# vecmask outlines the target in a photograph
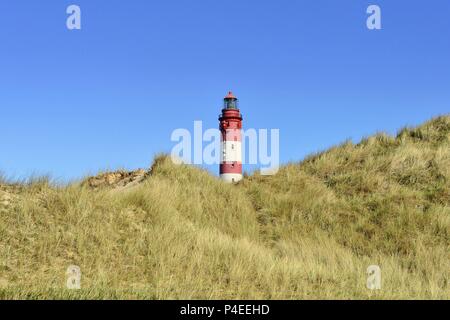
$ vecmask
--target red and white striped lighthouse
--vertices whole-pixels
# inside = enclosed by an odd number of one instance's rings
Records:
[[[224,99],[224,108],[222,109],[222,113],[219,118],[221,134],[221,153],[220,176],[223,181],[230,183],[234,183],[242,180],[242,153],[241,142],[242,116],[238,107],[238,100],[231,91]]]

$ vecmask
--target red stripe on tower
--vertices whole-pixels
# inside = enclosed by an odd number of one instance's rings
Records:
[[[220,178],[226,182],[233,183],[242,180],[242,146],[241,142],[242,116],[238,107],[238,100],[231,91],[227,95],[224,99],[224,106],[222,110],[222,114],[219,116],[221,135],[221,153]]]

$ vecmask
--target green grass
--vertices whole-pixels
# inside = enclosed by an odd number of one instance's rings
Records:
[[[160,156],[154,162],[151,176],[136,187],[119,191],[103,188],[93,190],[81,183],[55,187],[48,179],[39,179],[13,186],[4,182],[0,189],[0,299],[308,299],[449,299],[450,290],[450,117],[439,117],[417,128],[402,129],[396,138],[381,133],[355,144],[348,142],[307,158],[302,162],[285,165],[276,176],[261,176],[256,173],[237,185],[226,185],[206,172],[193,167],[173,165],[168,157]],[[382,291],[366,290],[366,268],[374,263],[382,269]],[[82,291],[65,290],[67,267],[73,264],[80,266],[82,273]],[[9,200],[2,202],[2,193],[8,194]]]

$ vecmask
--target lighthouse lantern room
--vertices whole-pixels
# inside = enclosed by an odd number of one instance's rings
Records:
[[[222,114],[219,117],[221,136],[221,153],[220,176],[223,181],[230,183],[235,183],[242,180],[242,156],[241,137],[242,121],[243,119],[238,106],[238,100],[231,91],[227,95],[224,99],[224,106],[222,110]]]

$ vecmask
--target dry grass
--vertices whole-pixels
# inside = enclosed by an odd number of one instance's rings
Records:
[[[449,299],[450,292],[450,117],[440,117],[418,128],[403,129],[396,138],[380,134],[354,145],[348,142],[322,153],[310,157],[301,163],[287,165],[275,176],[265,177],[255,174],[236,186],[226,185],[207,173],[192,167],[173,165],[168,158],[158,157],[153,165],[151,176],[137,186],[114,193],[108,188],[92,189],[80,182],[67,186],[54,186],[46,179],[39,179],[19,186],[3,185],[0,192],[0,211],[0,298],[5,299],[220,299],[227,298],[258,299]],[[65,290],[65,270],[71,264],[80,266],[82,273],[82,291]],[[366,268],[374,263],[382,268],[383,289],[377,292],[366,289]]]

